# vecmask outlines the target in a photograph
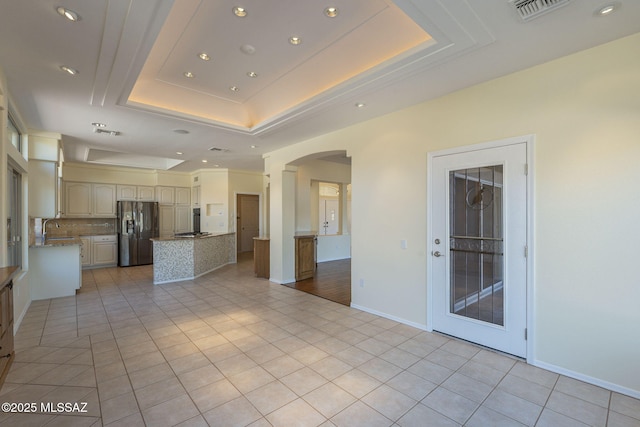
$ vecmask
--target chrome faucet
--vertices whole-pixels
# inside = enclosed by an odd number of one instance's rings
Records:
[[[52,219],[50,217],[49,219],[45,219],[42,224],[42,237],[44,241],[46,238],[46,232],[47,234],[46,227],[47,223]],[[60,226],[58,222],[56,221],[52,222],[55,224],[56,228],[60,228]]]

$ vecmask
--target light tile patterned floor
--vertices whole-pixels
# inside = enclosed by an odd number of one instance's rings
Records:
[[[420,330],[253,277],[249,260],[210,273],[196,281],[153,286],[150,266],[84,271],[82,291],[75,297],[33,302],[16,337],[17,358],[0,393],[0,402],[87,402],[86,413],[0,413],[0,425],[13,426],[209,426],[458,426],[640,426],[640,401],[527,365],[514,359],[462,342]]]

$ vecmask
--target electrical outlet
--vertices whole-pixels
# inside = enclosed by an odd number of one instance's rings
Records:
[[[364,286],[364,279],[360,278],[362,279],[359,279],[359,285],[362,289]]]

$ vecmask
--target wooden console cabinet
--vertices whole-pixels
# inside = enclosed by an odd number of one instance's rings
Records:
[[[316,235],[314,234],[300,233],[295,236],[295,280],[298,281],[311,278],[315,275],[316,267]]]
[[[261,237],[253,237],[254,245],[254,272],[257,277],[265,278],[270,279],[270,239]]]
[[[12,280],[15,274],[19,271],[18,267],[4,267],[0,269],[0,386],[1,388],[8,373],[12,362],[15,356],[14,347],[13,324],[13,284]]]

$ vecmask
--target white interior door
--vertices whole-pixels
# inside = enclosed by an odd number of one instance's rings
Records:
[[[339,202],[337,199],[321,198],[319,202],[320,210],[319,214],[320,222],[320,232],[324,235],[333,235],[338,234],[339,224]]]
[[[432,304],[432,325],[435,330],[521,357],[526,357],[526,320],[527,316],[526,291],[527,282],[526,241],[527,213],[526,142],[511,145],[436,156],[432,158],[431,179],[432,200],[430,206],[432,222],[430,231]]]

